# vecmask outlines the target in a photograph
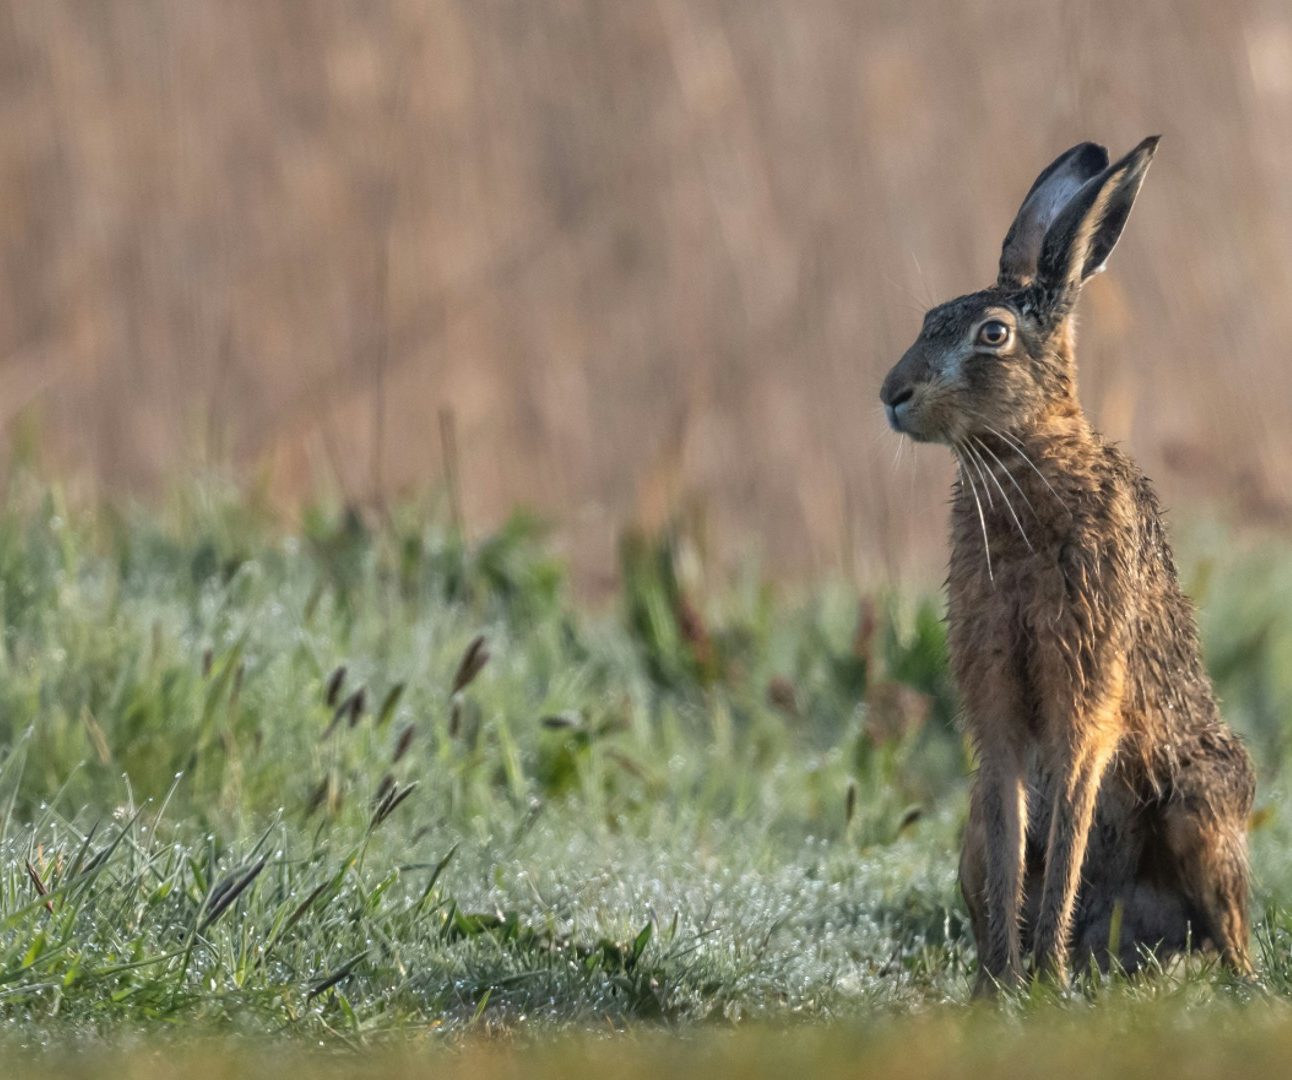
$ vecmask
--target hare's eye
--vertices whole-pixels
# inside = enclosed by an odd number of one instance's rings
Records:
[[[978,343],[991,348],[999,348],[1008,342],[1010,335],[1010,328],[1005,322],[998,320],[989,320],[980,327],[977,336]]]

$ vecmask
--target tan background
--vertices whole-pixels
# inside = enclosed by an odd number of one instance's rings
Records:
[[[1292,8],[1280,2],[858,3],[835,0],[409,0],[398,2],[3,0],[0,12],[0,422],[33,415],[49,461],[112,491],[149,492],[188,464],[229,463],[266,483],[286,508],[323,482],[361,503],[442,484],[441,413],[455,418],[463,503],[474,528],[487,528],[521,500],[551,517],[584,579],[603,579],[625,521],[656,523],[679,505],[702,506],[719,552],[762,548],[772,569],[790,575],[843,567],[869,581],[939,573],[948,463],[937,449],[897,452],[875,403],[881,375],[914,335],[925,303],[987,283],[1010,215],[1036,172],[1064,147],[1091,136],[1121,152],[1150,131],[1166,136],[1131,229],[1084,303],[1083,397],[1106,430],[1129,443],[1175,505],[1216,498],[1237,515],[1282,526],[1289,515],[1292,394]]]

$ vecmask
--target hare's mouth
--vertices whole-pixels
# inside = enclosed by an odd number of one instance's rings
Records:
[[[938,436],[924,429],[919,412],[911,407],[911,402],[909,398],[894,403],[885,404],[886,419],[891,429],[918,442],[936,442]]]

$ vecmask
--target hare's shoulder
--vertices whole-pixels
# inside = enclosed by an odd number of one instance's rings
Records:
[[[1100,451],[1105,497],[1099,512],[1099,520],[1092,532],[1095,537],[1117,546],[1117,561],[1138,590],[1178,592],[1178,579],[1164,511],[1154,484],[1131,457],[1115,444],[1103,444]]]
[[[1069,506],[1068,538],[1074,546],[1091,549],[1123,571],[1135,569],[1144,556],[1156,561],[1162,554],[1169,554],[1161,504],[1152,481],[1120,446],[1096,436],[1067,470]]]

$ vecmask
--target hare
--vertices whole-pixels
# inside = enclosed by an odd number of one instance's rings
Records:
[[[1127,456],[1092,429],[1077,400],[1073,313],[1083,284],[1104,265],[1120,236],[1158,144],[1153,136],[1111,166],[1103,146],[1082,142],[1039,174],[1005,237],[996,285],[929,310],[919,336],[885,379],[880,396],[892,428],[918,441],[945,443],[959,461],[952,501],[948,605],[948,648],[977,762],[959,878],[979,953],[978,992],[1021,983],[1029,954],[1034,975],[1065,981],[1071,960],[1134,970],[1149,951],[1162,958],[1193,948],[1214,948],[1231,970],[1249,973],[1247,823],[1254,795],[1253,767],[1242,743],[1223,722],[1202,662],[1193,607],[1180,588],[1154,488]]]

